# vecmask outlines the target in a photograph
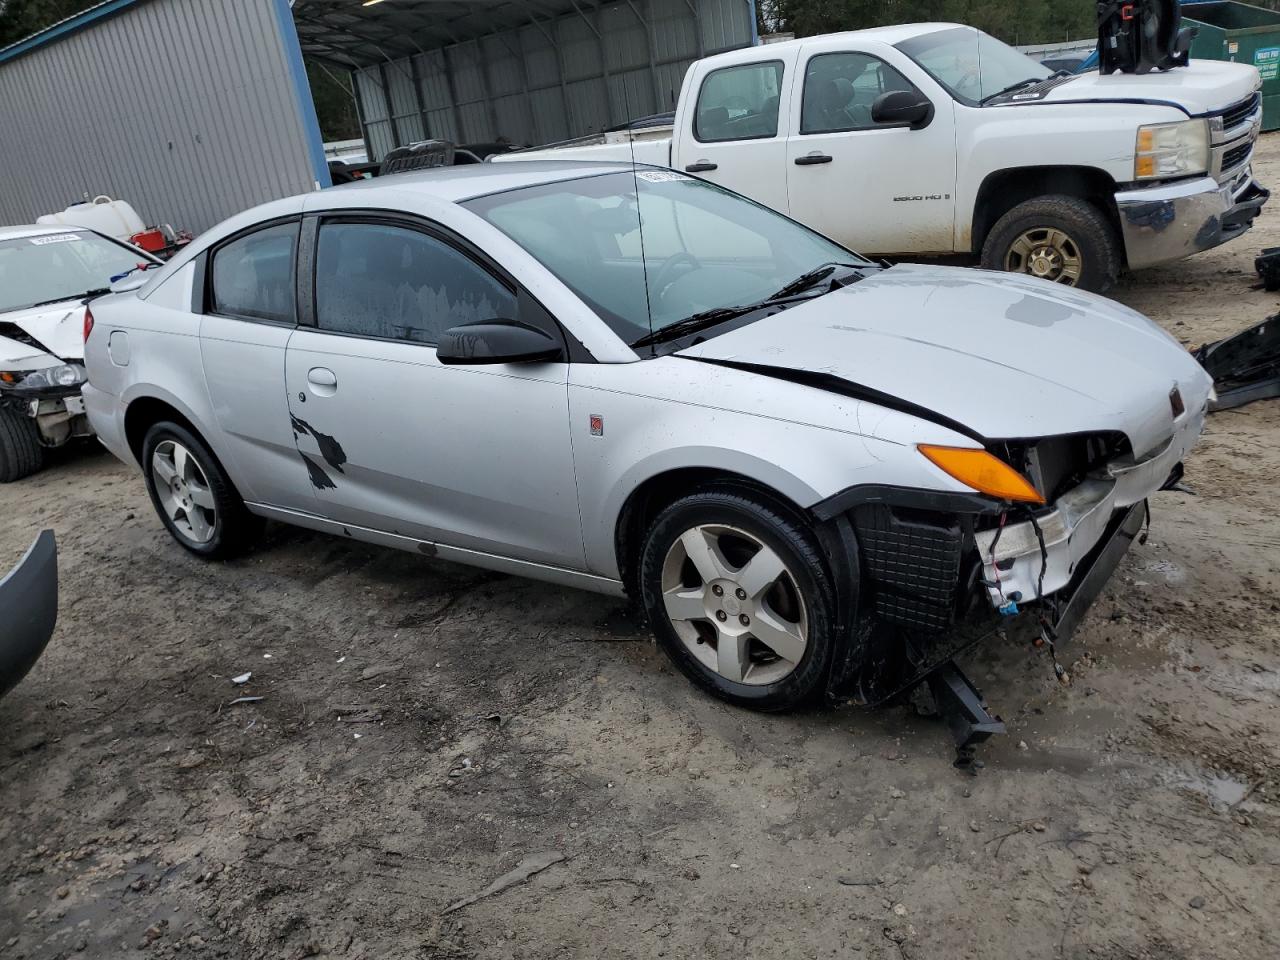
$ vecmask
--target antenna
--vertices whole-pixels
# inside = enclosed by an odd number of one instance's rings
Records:
[[[624,110],[628,119],[626,130],[631,161],[631,169],[636,200],[636,209],[639,234],[640,254],[644,287],[647,320],[650,334],[654,333],[652,307],[644,239],[643,217],[641,213],[639,179],[636,167],[634,132],[632,127],[633,119],[630,108],[626,77],[622,78],[622,89],[624,101]],[[650,344],[650,352],[654,353],[654,346]]]

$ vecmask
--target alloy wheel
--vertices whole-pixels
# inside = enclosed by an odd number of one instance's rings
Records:
[[[194,543],[201,544],[209,542],[215,534],[217,516],[215,500],[204,469],[191,451],[179,442],[167,439],[157,444],[151,458],[151,475],[161,507],[179,532]]]
[[[685,531],[671,546],[664,561],[661,582],[665,610],[679,639],[702,665],[727,680],[750,685],[776,684],[794,671],[804,655],[808,639],[808,613],[795,578],[777,552],[748,531],[722,524],[702,524]]]
[[[1083,258],[1078,244],[1064,231],[1054,228],[1043,227],[1024,231],[1011,245],[1005,259],[1005,270],[1023,273],[1072,286],[1078,285],[1082,273]]]

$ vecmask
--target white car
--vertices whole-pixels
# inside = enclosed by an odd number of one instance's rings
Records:
[[[161,261],[140,250],[86,228],[55,226],[0,227],[0,482],[11,482],[37,471],[43,463],[45,449],[62,446],[75,438],[91,436],[80,393],[85,377],[83,364],[84,304],[92,296],[106,292],[114,280]]]
[[[976,625],[1025,608],[1064,638],[1120,559],[1146,515],[1145,499],[1179,476],[1181,460],[1200,432],[1212,384],[1188,353],[1145,317],[1102,298],[1030,278],[952,268],[875,265],[760,204],[679,172],[608,164],[534,163],[454,167],[379,179],[271,203],[216,226],[136,291],[93,302],[85,400],[97,435],[119,458],[140,468],[161,521],[184,549],[215,559],[246,548],[266,518],[488,568],[638,599],[670,657],[696,682],[735,704],[785,708],[827,690],[876,701],[946,663]]]

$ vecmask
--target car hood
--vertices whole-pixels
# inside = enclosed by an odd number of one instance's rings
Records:
[[[51,357],[60,360],[81,360],[83,356],[83,335],[84,305],[79,299],[61,303],[0,314],[0,365],[12,365],[14,361],[41,360],[33,364],[33,368],[48,365]],[[12,334],[14,326],[23,337],[7,336],[6,329]],[[27,338],[34,341],[39,347],[23,341]]]
[[[1170,391],[1177,385],[1188,411],[1199,410],[1207,401],[1212,380],[1177,342],[1144,316],[1105,298],[1027,277],[961,268],[902,265],[677,352],[680,356],[741,367],[818,386],[834,384],[872,402],[908,411],[989,441],[1115,430],[1124,431],[1139,457],[1165,441],[1174,431]]]
[[[1095,70],[1075,76],[1072,80],[1054,87],[1041,102],[1054,102],[1088,100],[1153,101],[1176,104],[1193,116],[1221,110],[1246,98],[1259,88],[1260,80],[1257,69],[1249,65],[1222,61],[1192,60],[1188,66],[1145,74],[1114,74],[1103,76]]]

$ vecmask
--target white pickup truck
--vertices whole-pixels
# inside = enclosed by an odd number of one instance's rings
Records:
[[[1259,73],[1252,65],[1200,60],[1166,71],[1143,74],[1056,74],[987,34],[968,26],[932,23],[878,28],[746,48],[699,60],[687,71],[672,126],[634,129],[496,157],[501,162],[555,158],[626,160],[672,167],[723,185],[787,214],[859,252],[889,255],[975,255],[988,268],[1011,270],[1093,290],[1105,289],[1121,271],[1171,261],[1223,243],[1246,231],[1270,194],[1252,179],[1251,159],[1262,116]]]

